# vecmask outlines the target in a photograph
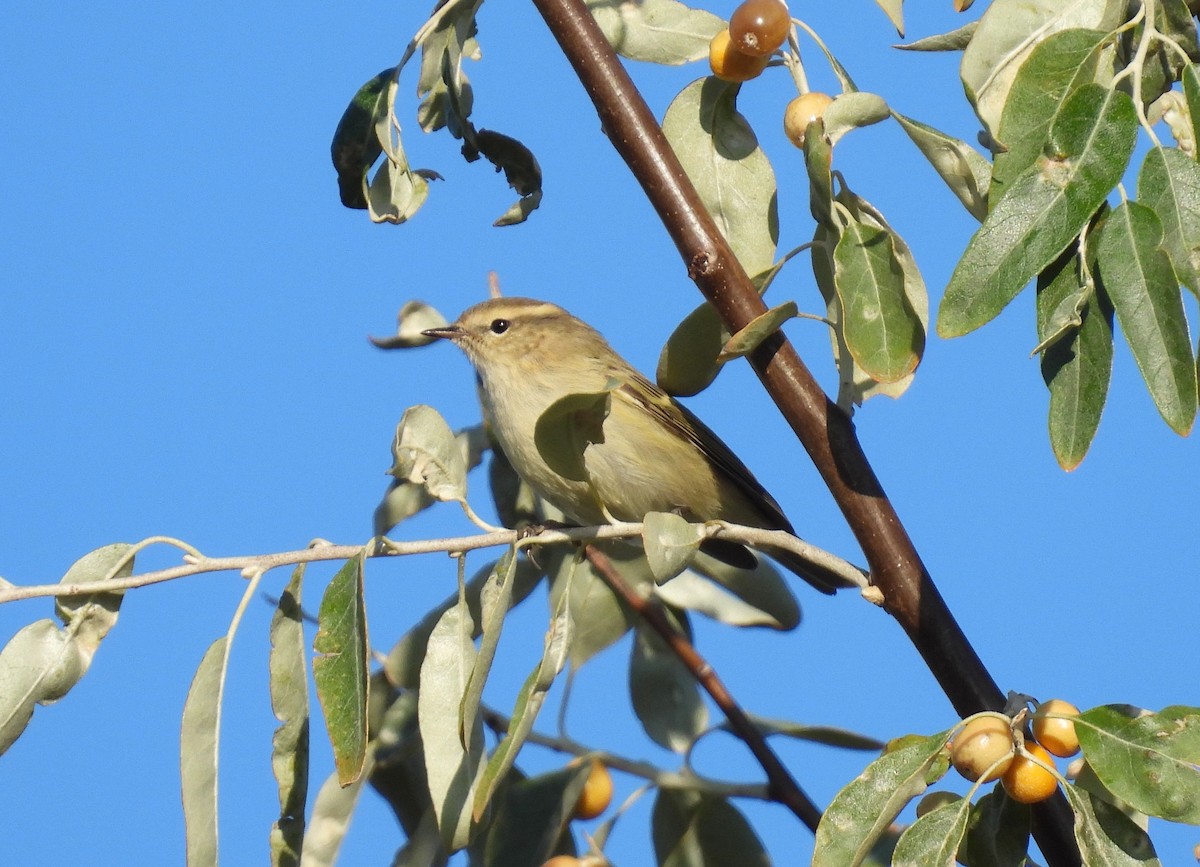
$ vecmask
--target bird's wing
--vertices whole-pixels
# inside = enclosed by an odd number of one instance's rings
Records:
[[[777,502],[746,466],[720,438],[693,413],[646,378],[636,371],[624,378],[625,382],[613,392],[615,398],[638,404],[662,422],[667,428],[695,446],[739,488],[750,502],[760,510],[773,529],[780,529],[794,534],[793,528]]]

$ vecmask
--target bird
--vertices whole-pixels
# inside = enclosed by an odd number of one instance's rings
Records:
[[[553,303],[522,297],[497,297],[467,308],[454,323],[422,331],[426,336],[448,340],[464,352],[476,371],[485,418],[498,444],[519,476],[539,495],[579,526],[599,526],[615,520],[637,522],[650,512],[673,512],[694,523],[716,520],[796,534],[777,501],[726,444],[693,413],[626,362],[593,327]],[[586,473],[570,473],[551,466],[538,442],[538,424],[549,408],[572,395],[608,396],[601,430],[587,441],[581,458]],[[822,593],[830,594],[849,584],[845,578],[784,548],[769,548],[768,554]],[[731,565],[752,569],[758,562],[748,549],[733,541],[711,538],[702,543],[701,550]]]

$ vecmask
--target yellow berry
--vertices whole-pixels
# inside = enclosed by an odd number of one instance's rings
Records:
[[[1024,755],[1017,755],[1002,778],[1002,784],[1005,790],[1012,799],[1024,804],[1031,804],[1046,800],[1053,794],[1057,787],[1057,779],[1053,774]],[[1025,750],[1049,766],[1053,766],[1053,757],[1039,744],[1026,742]]]
[[[811,122],[823,116],[824,112],[833,101],[833,97],[821,92],[811,91],[795,98],[789,103],[785,111],[784,122],[784,130],[789,139],[798,147],[803,148],[807,129]]]
[[[1072,719],[1058,718],[1048,715],[1058,715],[1075,717],[1079,715],[1079,708],[1064,700],[1054,699],[1041,704],[1032,719],[1032,729],[1035,739],[1052,754],[1062,757],[1074,756],[1080,749],[1079,740]]]
[[[593,759],[588,777],[574,809],[574,816],[579,819],[588,820],[600,815],[609,805],[612,799],[613,787],[611,776],[606,766],[599,759]]]
[[[951,762],[963,777],[972,782],[982,779],[986,782],[996,779],[1006,772],[1013,760],[1015,748],[1010,724],[998,717],[984,716],[970,721],[954,739],[951,749]]]
[[[767,56],[755,57],[740,52],[732,44],[729,31],[727,29],[720,32],[711,40],[709,57],[712,74],[723,80],[733,82],[745,82],[758,76],[765,68],[769,59]]]

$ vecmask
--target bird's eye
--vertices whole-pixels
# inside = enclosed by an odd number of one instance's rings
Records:
[[[501,318],[497,318],[490,323],[490,330],[496,334],[501,334],[507,331],[511,324],[509,320]]]

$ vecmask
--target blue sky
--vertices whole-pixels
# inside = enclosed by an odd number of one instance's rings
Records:
[[[443,173],[425,209],[405,227],[377,226],[339,205],[327,147],[337,119],[357,86],[397,60],[422,15],[402,4],[129,4],[98,7],[21,4],[5,12],[0,242],[5,262],[0,288],[0,489],[0,575],[16,584],[55,582],[76,558],[105,543],[172,534],[213,555],[291,550],[315,537],[363,543],[387,479],[392,431],[407,405],[431,403],[456,427],[478,420],[468,364],[447,345],[398,354],[377,351],[365,336],[387,334],[403,301],[421,297],[450,315],[485,296],[487,271],[497,270],[505,292],[552,299],[594,324],[638,367],[652,373],[663,339],[699,299],[661,227],[602,134],[591,106],[530,5],[486,4],[480,22],[484,61],[470,66],[478,124],[517,136],[535,151],[546,177],[544,206],[522,227],[491,228],[513,195],[485,164],[464,164],[452,139],[416,131],[412,77],[402,83],[409,108],[406,142],[414,163]],[[1195,490],[1199,466],[1194,443],[1171,434],[1150,403],[1128,351],[1119,341],[1109,405],[1090,456],[1074,474],[1057,469],[1045,435],[1046,395],[1035,359],[1031,294],[979,333],[947,343],[932,337],[915,385],[901,400],[875,399],[855,417],[868,454],[950,605],[1002,687],[1088,706],[1123,701],[1153,708],[1197,702]],[[132,592],[87,677],[59,704],[41,710],[0,764],[6,860],[28,864],[52,846],[59,859],[97,865],[182,862],[183,828],[178,795],[178,722],[189,681],[207,645],[224,631],[244,586],[239,576],[219,573]],[[855,729],[883,738],[948,728],[955,715],[906,639],[885,614],[848,593],[830,601],[798,586],[806,622],[786,636],[698,623],[699,644],[750,711]],[[893,123],[856,132],[839,144],[834,163],[909,241],[935,302],[975,225]],[[275,806],[265,668],[269,604],[253,604],[235,644],[222,745],[222,852],[227,864],[261,863]],[[742,455],[780,501],[803,537],[856,561],[862,558],[815,472],[745,365],[735,364],[692,407]],[[895,34],[873,3],[794,10],[821,32],[864,89],[879,92],[898,110],[972,140],[976,126],[957,81],[954,58],[892,52]],[[644,739],[627,705],[625,641],[581,672],[568,721],[575,738],[671,766],[676,760]],[[778,127],[792,84],[780,69],[745,88],[740,103],[776,167],[784,250],[810,236],[803,160]],[[448,560],[369,563],[367,589],[372,642],[385,649],[454,585]],[[536,596],[515,614],[487,700],[506,709],[541,645],[545,600]],[[863,766],[862,756],[781,741],[777,747],[803,785],[823,804]],[[384,862],[401,839],[383,803],[367,794],[346,844],[343,864]],[[779,864],[798,863],[812,840],[781,808],[748,806],[748,812]],[[716,736],[699,750],[700,769],[731,779],[759,779],[759,771],[739,746]],[[707,70],[697,64],[682,69],[632,68],[659,116],[675,92]],[[619,864],[646,863],[648,800],[619,824],[610,853]],[[787,330],[822,382],[833,385],[827,339],[817,324],[796,320]],[[771,290],[817,313],[822,304],[801,257]],[[447,506],[415,520],[396,535],[417,538],[461,532],[469,525]],[[0,641],[53,610],[48,599],[0,606]],[[1180,863],[1199,839],[1192,828],[1151,827],[1164,863]],[[961,24],[948,10],[911,6],[910,37]],[[313,790],[332,766],[322,737],[315,738]],[[314,609],[331,569],[311,569],[305,600]],[[806,54],[812,80],[830,90],[834,83],[814,50]],[[559,760],[528,750],[522,762],[535,771]],[[148,554],[138,569],[172,564],[171,553]],[[277,593],[288,577],[279,571],[263,583]],[[482,478],[473,499],[488,503]]]

